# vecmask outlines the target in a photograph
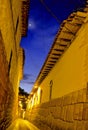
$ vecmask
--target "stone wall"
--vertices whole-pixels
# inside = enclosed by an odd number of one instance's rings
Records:
[[[42,130],[88,130],[88,96],[88,92],[87,88],[85,88],[71,93],[60,98],[54,99],[52,101],[38,105],[29,110],[26,111],[26,116],[25,118],[34,124]]]
[[[14,94],[15,96],[12,85],[10,82],[8,74],[8,63],[6,59],[6,55],[5,50],[2,39],[1,34],[0,35],[0,130],[5,130],[11,123],[13,119],[13,113],[12,115],[13,111],[15,98],[13,97],[15,97]]]

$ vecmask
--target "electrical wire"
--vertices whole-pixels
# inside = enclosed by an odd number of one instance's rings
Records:
[[[58,18],[52,11],[46,4],[44,1],[45,0],[40,0],[41,3],[46,9],[53,17],[54,18],[55,18],[58,23],[61,24],[61,22]],[[33,61],[35,61],[31,55],[30,53],[30,55],[31,61],[33,66],[39,68],[39,65],[35,62]],[[64,26],[66,29],[74,35],[75,35],[72,31],[65,26]],[[75,11],[77,11],[76,9]]]
[[[61,22],[58,18],[52,11],[45,3],[44,0],[40,0],[40,1],[42,4],[46,9],[56,20],[60,25],[61,23]],[[74,33],[69,29],[65,26],[64,26],[68,31],[74,35],[76,34]]]
[[[50,14],[56,19],[59,24],[61,24],[61,22],[57,17],[51,10],[44,2],[45,1],[41,0],[40,1]]]

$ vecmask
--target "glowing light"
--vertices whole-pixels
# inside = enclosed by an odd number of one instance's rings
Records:
[[[22,103],[23,102],[19,101],[19,105],[22,109]]]
[[[31,92],[30,95],[33,95],[33,92]]]
[[[31,19],[30,18],[28,25],[28,29],[35,29],[36,26],[34,21]]]
[[[35,84],[34,88],[38,88],[37,84],[36,86]]]
[[[29,27],[33,26],[31,25],[33,24],[29,23]]]
[[[39,86],[37,93],[38,91],[38,95],[39,97],[40,93],[41,90]]]

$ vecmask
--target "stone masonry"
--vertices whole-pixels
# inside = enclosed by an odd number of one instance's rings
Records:
[[[4,130],[9,126],[12,121],[13,117],[12,116],[14,100],[14,93],[12,85],[10,82],[8,74],[8,63],[6,59],[6,55],[5,50],[2,39],[1,34],[0,35],[0,130]]]
[[[26,119],[27,119],[38,127],[41,129],[39,130],[88,130],[88,92],[87,88],[85,88],[71,93],[60,98],[54,99],[51,101],[46,103],[40,104],[34,107],[26,112]]]

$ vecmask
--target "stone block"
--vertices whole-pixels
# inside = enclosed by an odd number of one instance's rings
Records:
[[[74,130],[74,124],[69,122],[61,121],[63,120],[56,119],[54,122],[52,129],[53,130]]]
[[[83,120],[86,120],[84,121],[88,120],[88,103],[84,103],[83,106],[83,116],[82,114]]]
[[[67,123],[66,126],[66,130],[75,130],[75,127],[73,123]]]
[[[72,100],[72,94],[73,93],[69,94],[63,97],[63,106],[66,105],[70,105]]]
[[[77,121],[76,128],[78,130],[85,130],[85,125],[83,121]]]
[[[78,91],[74,92],[72,92],[72,95],[71,104],[73,104],[77,103],[78,95]]]
[[[88,84],[87,82],[86,94],[86,102],[88,102]]]
[[[84,122],[85,126],[84,124],[84,129],[82,130],[88,130],[88,121],[86,121]]]
[[[77,102],[79,103],[83,102],[81,103],[86,102],[86,91],[87,91],[85,87],[84,89],[82,89],[78,91],[78,95]]]
[[[63,106],[61,109],[60,119],[64,121],[65,120],[66,120],[67,108],[67,106]]]
[[[76,120],[80,120],[81,121],[83,117],[83,103],[79,103],[81,104],[75,104],[74,107],[74,112],[73,119]]]
[[[59,106],[55,107],[54,106],[54,111],[52,108],[52,115],[54,118],[55,119],[60,119],[61,111],[61,107]]]
[[[61,98],[53,99],[51,101],[41,104],[43,107],[46,105],[46,107],[52,107],[61,106],[63,101],[63,100],[62,96]]]
[[[57,100],[53,99],[54,100],[49,101],[47,104],[48,107],[55,107],[57,103]]]
[[[59,106],[61,106],[59,107],[63,106],[63,97],[59,98],[58,98],[54,100],[54,103],[56,107]]]
[[[73,122],[74,121],[73,117],[74,111],[74,105],[68,105],[67,108],[66,115],[66,119],[64,119],[68,122]]]
[[[48,117],[46,116],[50,114],[50,109],[48,108],[49,109],[43,108],[42,107],[39,111],[35,111],[39,113],[38,114],[43,116],[46,117]]]

